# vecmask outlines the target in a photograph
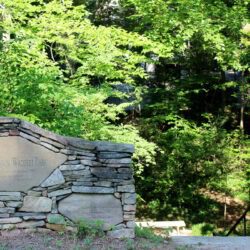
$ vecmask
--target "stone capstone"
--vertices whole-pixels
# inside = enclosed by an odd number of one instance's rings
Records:
[[[33,143],[19,136],[10,136],[8,137],[0,137],[0,190],[7,191],[21,191],[26,192],[34,186],[38,186],[44,179],[48,177],[51,172],[64,162],[66,161],[67,157],[59,153],[55,153],[39,145]]]
[[[60,201],[59,202],[58,211],[63,215],[67,217],[73,221],[76,222],[82,219],[92,220],[96,220],[98,219],[103,221],[111,225],[115,225],[121,223],[123,220],[123,214],[122,209],[121,202],[112,195],[110,194],[73,194],[68,197]]]

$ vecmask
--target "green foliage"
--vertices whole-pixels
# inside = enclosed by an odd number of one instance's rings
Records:
[[[159,155],[155,168],[145,169],[143,174],[144,179],[139,182],[139,193],[144,194],[141,201],[139,199],[139,211],[142,213],[148,213],[152,218],[160,219],[181,218],[185,217],[187,222],[206,218],[204,210],[196,211],[196,218],[193,218],[194,210],[198,207],[204,206],[211,213],[218,213],[218,209],[214,206],[209,205],[200,196],[200,189],[203,188],[221,190],[221,191],[230,190],[230,186],[227,185],[227,176],[243,165],[243,161],[238,153],[240,138],[239,133],[229,133],[212,122],[204,123],[199,126],[180,117],[172,116],[169,115],[166,119],[169,127],[165,132],[153,133],[151,137],[153,141],[157,141],[159,146],[164,153]],[[244,168],[241,173],[245,173]]]
[[[213,233],[216,227],[215,226],[215,225],[207,223],[201,223],[199,224],[194,224],[192,227],[192,235],[195,236],[213,236]]]
[[[83,238],[86,236],[92,237],[99,236],[103,236],[104,234],[103,228],[104,222],[100,220],[89,220],[83,219],[77,222],[77,234],[79,238]]]
[[[241,56],[244,50],[242,50],[240,40],[242,27],[248,22],[248,7],[249,1],[230,1],[230,5],[227,1],[185,0],[156,0],[152,1],[134,0],[126,0],[124,5],[128,4],[134,8],[134,13],[131,18],[135,20],[140,20],[140,23],[136,26],[136,30],[144,33],[153,40],[160,40],[164,44],[167,51],[179,57],[173,59],[181,58],[184,60],[192,58],[194,56],[199,60],[198,56],[202,54],[209,58],[215,58],[222,68],[228,68],[241,69],[245,67],[241,63]]]
[[[140,238],[144,238],[156,243],[160,243],[164,241],[164,240],[165,239],[160,236],[156,235],[152,229],[150,228],[144,228],[136,226],[135,231],[135,233],[136,237]]]

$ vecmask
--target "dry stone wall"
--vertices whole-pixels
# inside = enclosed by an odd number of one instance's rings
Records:
[[[80,219],[95,220],[100,220],[104,222],[103,228],[109,236],[116,238],[125,237],[133,238],[134,234],[136,201],[133,173],[131,167],[131,158],[134,151],[133,145],[104,142],[91,142],[76,138],[60,136],[40,128],[25,121],[13,118],[0,117],[0,230],[9,230],[14,228],[44,230],[74,230],[76,224]]]

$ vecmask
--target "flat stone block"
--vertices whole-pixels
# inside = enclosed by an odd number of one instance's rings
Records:
[[[23,205],[19,210],[19,211],[30,212],[50,212],[52,207],[52,200],[48,198],[44,197],[37,197],[29,196],[25,196],[24,199]]]
[[[121,202],[112,195],[106,194],[108,195],[90,194],[73,194],[59,202],[58,209],[60,213],[75,222],[76,222],[82,219],[93,220],[98,220],[96,219],[102,220],[106,223],[113,225],[120,224],[123,220],[123,216]]]
[[[15,224],[23,221],[22,220],[22,219],[18,217],[12,217],[10,218],[1,218],[0,220],[0,224]]]
[[[114,188],[106,187],[92,187],[76,186],[72,186],[72,191],[76,193],[104,193],[102,194],[110,193],[114,193]]]

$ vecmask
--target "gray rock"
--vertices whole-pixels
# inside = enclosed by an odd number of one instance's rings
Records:
[[[80,164],[80,160],[69,160],[67,161],[63,164],[65,165],[76,165]],[[73,158],[76,159],[76,157]],[[67,158],[69,159],[69,157]]]
[[[0,208],[0,213],[4,213],[2,214],[7,213],[11,214],[15,212],[15,208],[5,207],[4,208]]]
[[[108,181],[97,181],[99,182],[94,182],[94,186],[105,187],[111,187],[112,186],[112,182]]]
[[[51,186],[58,185],[65,183],[65,180],[63,175],[59,169],[56,169],[41,185],[41,187],[47,187]]]
[[[58,213],[57,205],[57,201],[56,197],[52,197],[51,200],[52,198],[52,208],[51,213],[56,214],[54,213]]]
[[[60,196],[72,193],[71,189],[66,189],[64,190],[59,190],[52,192],[48,193],[48,197],[53,197]]]
[[[102,220],[106,223],[108,223],[111,225],[115,225],[121,223],[123,220],[122,209],[120,201],[112,195],[87,194],[81,195],[83,194],[73,194],[61,201],[59,203],[58,209],[60,213],[75,222],[79,221],[80,219],[97,220],[97,219]]]
[[[1,218],[0,220],[0,224],[15,224],[23,221],[22,220],[22,219],[18,217],[12,217],[10,218]]]
[[[126,204],[130,205],[131,204],[135,204],[136,202],[136,194],[134,193],[123,193],[122,196],[122,204]]]
[[[135,193],[135,186],[133,185],[125,185],[123,186],[117,186],[117,192],[134,193]]]
[[[98,154],[98,158],[101,159],[113,159],[126,158],[130,158],[131,156],[132,155],[127,153],[123,153],[107,152],[101,152]]]
[[[104,194],[109,193],[114,193],[114,188],[106,187],[92,187],[76,186],[72,186],[72,191],[76,193],[100,193]]]
[[[22,200],[22,196],[20,192],[0,192],[0,200],[3,201],[18,201]]]
[[[45,216],[46,217],[44,213],[39,213],[25,212],[17,212],[12,216],[19,217],[30,217],[41,216]]]
[[[10,217],[10,214],[7,213],[3,214],[0,213],[0,218],[6,218]]]
[[[6,202],[6,204],[8,207],[19,208],[22,206],[22,202],[20,201],[10,201]]]
[[[122,144],[106,142],[94,142],[94,143],[97,147],[97,151],[111,151],[115,152],[130,153],[134,153],[134,145],[130,144]]]
[[[1,200],[0,202],[0,208],[6,207],[5,206],[4,204]]]
[[[41,220],[42,221],[29,221],[25,222],[27,221],[17,224],[16,223],[16,228],[23,228],[21,229],[26,228],[30,228],[43,227],[45,224],[45,222]]]
[[[126,221],[134,221],[135,219],[135,212],[124,212],[123,217],[125,222]]]
[[[41,142],[40,144],[45,147],[49,149],[54,152],[58,153],[60,150],[57,148],[48,143],[44,142]]]
[[[86,166],[79,164],[75,165],[62,165],[58,168],[62,171],[66,171],[81,170],[85,170],[86,168]]]
[[[63,216],[59,214],[49,214],[47,217],[47,219],[48,223],[52,224],[56,224],[65,225],[66,223],[66,222]]]
[[[46,215],[31,215],[27,216],[23,216],[23,218],[25,221],[30,220],[42,220],[46,219]]]
[[[36,137],[34,137],[28,134],[21,132],[20,131],[20,136],[28,140],[37,144],[40,144],[40,140]]]
[[[55,147],[61,149],[65,147],[64,145],[53,140],[49,139],[45,137],[42,137],[40,138],[41,142],[46,142],[44,143],[50,144]]]
[[[136,226],[136,223],[133,221],[128,221],[126,224],[127,228],[132,228],[133,230]]]
[[[135,211],[136,209],[136,205],[124,205],[123,208],[124,211]]]
[[[37,197],[29,196],[25,196],[24,199],[23,205],[19,210],[19,211],[30,212],[50,212],[52,207],[52,200],[48,198],[44,197]]]
[[[123,158],[121,159],[100,159],[99,161],[103,163],[104,164],[129,164],[133,161],[132,160],[131,158]]]
[[[99,162],[94,161],[90,160],[81,160],[81,164],[89,166],[101,166],[103,165]]]
[[[35,191],[32,190],[28,191],[27,195],[29,196],[33,196],[38,197],[42,195],[42,192],[40,191]]]
[[[1,226],[0,224],[0,229],[3,230],[11,230],[16,228],[16,224],[2,224]]]

